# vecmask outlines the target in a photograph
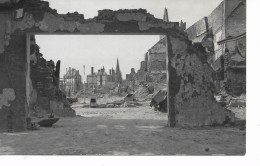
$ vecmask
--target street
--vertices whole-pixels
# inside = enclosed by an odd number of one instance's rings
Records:
[[[73,118],[61,118],[53,127],[47,128],[41,128],[39,130],[11,133],[0,133],[0,154],[47,155],[57,154],[58,155],[216,155],[241,155],[245,154],[246,131],[240,126],[205,127],[197,128],[171,128],[167,127],[167,114],[152,110],[146,102],[142,106],[133,108],[83,108],[83,105],[75,105],[74,108],[78,116]]]

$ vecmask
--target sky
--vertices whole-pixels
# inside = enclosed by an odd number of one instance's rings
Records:
[[[125,74],[130,74],[131,68],[135,68],[136,72],[140,67],[140,63],[144,58],[145,53],[159,40],[159,36],[155,35],[88,35],[37,35],[36,38],[37,43],[40,47],[40,50],[46,60],[52,59],[55,63],[56,62],[61,59],[61,76],[66,73],[66,68],[72,67],[78,70],[80,70],[80,74],[83,75],[83,65],[85,65],[86,70],[85,74],[90,74],[92,65],[96,73],[98,69],[104,66],[107,73],[109,73],[109,69],[116,68],[117,57],[118,58],[120,67],[122,74],[123,78],[125,78]]]
[[[47,36],[41,35],[36,36],[37,43],[40,47],[43,55],[47,61],[51,59],[54,61],[61,60],[61,76],[65,75],[66,68],[73,67],[80,71],[80,74],[83,75],[83,65],[86,65],[86,74],[90,74],[90,69],[93,65],[96,71],[103,66],[104,66],[108,74],[110,68],[115,67],[117,58],[119,59],[121,71],[124,79],[126,74],[130,73],[131,68],[135,68],[136,72],[140,67],[140,62],[144,59],[144,55],[150,47],[151,48],[159,39],[159,36],[129,36],[89,35],[80,36],[66,35],[49,35]],[[97,15],[98,10],[107,9],[115,10],[122,9],[134,9],[143,8],[158,18],[163,18],[164,8],[168,9],[169,20],[172,22],[179,22],[181,21],[186,22],[188,27],[200,19],[210,14],[221,2],[221,0],[46,0],[50,2],[50,7],[57,10],[61,14],[65,14],[69,12],[77,12],[84,14],[85,18],[92,18]],[[83,76],[83,81],[86,79]]]

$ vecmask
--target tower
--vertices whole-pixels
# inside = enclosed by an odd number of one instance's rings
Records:
[[[168,11],[166,7],[165,6],[164,12],[163,21],[165,22],[169,22]],[[164,35],[160,35],[160,40],[164,38],[166,36]]]
[[[116,73],[116,80],[118,83],[122,83],[122,76],[119,65],[119,61],[117,57]]]
[[[164,10],[164,14],[163,19],[165,22],[169,22],[168,11],[166,7]]]

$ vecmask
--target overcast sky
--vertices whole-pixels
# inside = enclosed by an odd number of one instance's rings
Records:
[[[159,36],[92,36],[88,35],[84,36],[67,36],[63,35],[57,36],[51,35],[53,36],[36,36],[37,44],[41,47],[41,51],[47,60],[53,59],[54,61],[61,60],[61,76],[63,75],[68,67],[73,67],[79,70],[83,76],[83,65],[86,65],[86,74],[90,74],[90,67],[93,66],[96,72],[100,67],[105,66],[107,73],[109,68],[116,67],[116,60],[118,56],[123,76],[125,79],[125,74],[129,73],[131,68],[133,67],[137,70],[139,69],[141,60],[143,60],[145,52],[159,40]],[[82,14],[84,14],[85,18],[92,18],[97,15],[98,10],[107,9],[117,10],[120,9],[134,9],[143,8],[158,18],[162,18],[165,6],[167,8],[170,21],[174,22],[178,22],[182,20],[187,23],[187,27],[188,27],[198,20],[208,15],[220,4],[222,0],[48,0],[52,8],[57,9],[58,13],[63,14],[76,11]]]

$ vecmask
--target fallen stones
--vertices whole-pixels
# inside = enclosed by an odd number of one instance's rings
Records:
[[[58,118],[46,118],[48,119],[44,119],[38,122],[38,124],[42,127],[50,127],[54,124],[60,119]]]
[[[106,107],[109,108],[114,108],[114,104],[107,104]]]

